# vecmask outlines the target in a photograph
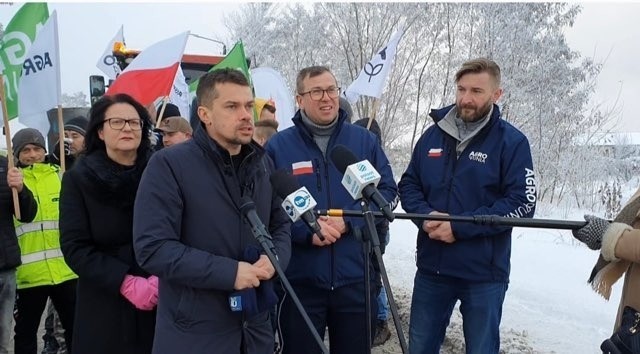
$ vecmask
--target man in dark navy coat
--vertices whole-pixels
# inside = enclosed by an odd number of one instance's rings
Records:
[[[280,265],[286,269],[290,255],[290,222],[281,207],[282,201],[272,190],[269,178],[273,170],[273,162],[252,138],[254,128],[252,116],[254,101],[247,79],[241,72],[233,69],[220,69],[201,77],[197,90],[199,126],[191,140],[157,152],[151,159],[141,181],[136,200],[134,216],[134,238],[136,258],[143,268],[159,277],[159,302],[153,353],[218,353],[269,354],[273,353],[274,341],[269,312],[277,300],[273,288],[274,268],[253,236],[251,229],[239,210],[242,197],[249,197],[255,204],[256,212],[271,234]]]

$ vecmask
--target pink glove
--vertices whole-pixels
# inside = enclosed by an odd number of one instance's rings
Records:
[[[154,275],[153,275],[148,278],[147,279],[149,286],[155,289],[155,297],[151,302],[155,305],[157,305],[158,301],[158,277]]]
[[[120,293],[139,310],[151,310],[156,307],[158,294],[157,284],[157,280],[150,280],[146,278],[137,276],[126,275],[120,289]]]
[[[158,277],[154,275],[152,275],[146,280],[148,281],[150,286],[151,286],[157,290],[158,288]]]

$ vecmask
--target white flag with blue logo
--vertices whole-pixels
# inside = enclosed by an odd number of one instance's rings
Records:
[[[50,126],[45,112],[59,105],[61,101],[61,90],[58,33],[57,18],[57,13],[54,11],[37,35],[23,64],[21,77],[19,83],[18,108],[19,122],[27,126],[38,130],[46,137]]]
[[[113,54],[113,50],[115,42],[120,42],[124,43],[123,26],[121,26],[119,30],[116,34],[108,44],[104,51],[102,55],[99,59],[96,65],[99,69],[105,73],[109,79],[114,80],[122,71],[119,65],[118,65],[116,57]]]
[[[403,34],[403,30],[397,30],[391,37],[388,43],[383,47],[379,49],[370,61],[366,63],[356,79],[345,91],[344,94],[348,101],[352,103],[356,102],[360,95],[370,96],[371,97],[380,98],[395,57],[397,46]]]
[[[187,83],[184,75],[181,66],[178,66],[175,77],[171,92],[169,96],[169,102],[177,106],[179,110],[182,117],[189,119],[190,113],[190,109],[191,97],[189,91],[189,87]]]

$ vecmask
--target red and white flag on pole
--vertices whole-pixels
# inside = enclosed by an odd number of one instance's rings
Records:
[[[111,95],[122,93],[129,94],[142,104],[146,106],[159,97],[166,96],[170,94],[185,47],[189,32],[188,31],[178,35],[156,43],[142,51],[126,68],[117,78],[109,88],[106,94]]]

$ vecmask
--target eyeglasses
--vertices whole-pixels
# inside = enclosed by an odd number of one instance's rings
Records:
[[[334,88],[322,89],[315,89],[305,92],[304,92],[298,94],[302,96],[306,94],[309,94],[311,99],[317,101],[319,101],[323,99],[325,93],[326,91],[327,96],[330,98],[334,99],[338,97],[340,92],[340,87],[332,87]]]
[[[115,130],[120,130],[124,129],[126,123],[128,123],[131,130],[142,130],[143,121],[139,118],[126,119],[122,118],[110,118],[103,121],[109,122],[108,123],[111,128]]]

